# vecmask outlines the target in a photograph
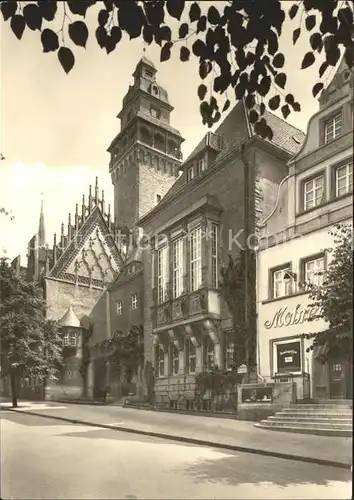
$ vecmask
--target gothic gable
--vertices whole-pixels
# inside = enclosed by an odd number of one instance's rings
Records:
[[[114,281],[118,274],[120,269],[123,264],[123,260],[98,206],[96,206],[84,223],[76,233],[74,233],[71,240],[50,272],[48,276],[70,282],[103,288]]]

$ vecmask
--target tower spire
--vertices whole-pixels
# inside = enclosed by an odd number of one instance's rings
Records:
[[[43,193],[42,192],[41,207],[40,216],[39,220],[38,237],[38,243],[39,247],[45,246],[46,244],[45,230],[44,215],[43,197]]]

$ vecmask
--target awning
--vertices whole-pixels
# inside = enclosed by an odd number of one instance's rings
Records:
[[[329,346],[328,342],[326,342],[323,344],[314,346],[313,353],[313,358],[319,360],[328,354],[329,350]]]

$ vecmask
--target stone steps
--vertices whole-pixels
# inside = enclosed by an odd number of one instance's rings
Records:
[[[352,436],[352,401],[343,400],[341,401],[321,401],[317,403],[306,404],[300,403],[292,405],[277,412],[274,415],[254,425],[258,427],[271,430],[320,435],[349,437]]]

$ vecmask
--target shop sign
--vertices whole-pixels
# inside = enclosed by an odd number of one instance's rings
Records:
[[[292,372],[301,371],[301,345],[300,341],[295,341],[295,342],[280,344],[277,345],[277,373]]]
[[[265,321],[264,325],[266,329],[279,328],[283,328],[289,326],[298,325],[308,321],[320,319],[321,308],[317,306],[312,306],[302,307],[301,304],[297,304],[297,305],[293,311],[289,310],[287,306],[278,309],[274,315],[271,321]]]

